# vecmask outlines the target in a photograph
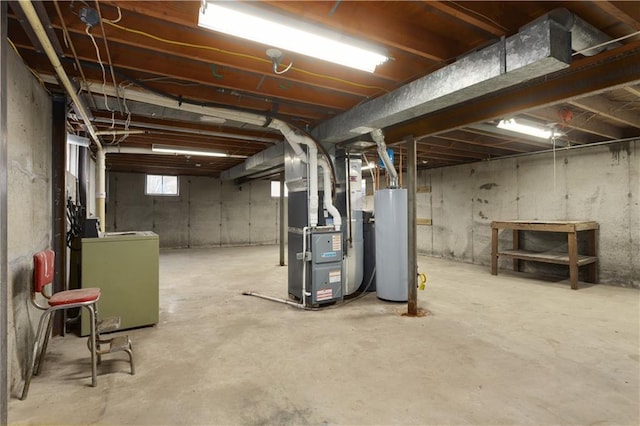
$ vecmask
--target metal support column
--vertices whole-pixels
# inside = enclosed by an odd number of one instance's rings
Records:
[[[417,305],[417,273],[418,269],[417,260],[417,237],[416,212],[417,172],[416,149],[416,142],[412,135],[405,138],[407,153],[407,177],[406,181],[407,189],[407,211],[408,219],[407,223],[408,239],[408,249],[407,253],[408,257],[408,310],[407,314],[410,316],[417,316],[418,312]]]
[[[53,237],[52,246],[56,253],[53,284],[54,292],[65,291],[66,271],[66,207],[65,203],[66,199],[66,128],[65,124],[66,116],[66,96],[58,94],[53,96],[52,105],[52,182],[52,212],[53,216],[52,227],[52,233]],[[58,315],[53,328],[54,335],[64,334],[64,320],[63,315]]]
[[[280,175],[280,198],[279,202],[280,216],[280,237],[280,266],[285,266],[285,244],[286,230],[287,228],[285,222],[285,174],[283,171]]]
[[[8,352],[7,348],[8,342],[8,309],[7,238],[7,117],[7,86],[6,82],[7,76],[6,72],[7,68],[7,2],[0,1],[0,425],[8,424]]]

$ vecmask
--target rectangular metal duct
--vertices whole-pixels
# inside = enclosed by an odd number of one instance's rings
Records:
[[[523,28],[519,33],[481,50],[470,54],[447,66],[385,95],[362,104],[319,125],[313,130],[312,135],[321,142],[341,142],[369,132],[373,128],[383,128],[488,94],[561,69],[568,67],[571,61],[571,34],[553,19],[546,19]]]
[[[220,180],[232,180],[272,168],[272,167],[282,165],[284,162],[284,143],[279,143],[252,156],[247,159],[242,163],[222,172],[220,176]]]

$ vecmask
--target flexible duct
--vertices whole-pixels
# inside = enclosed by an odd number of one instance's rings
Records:
[[[333,219],[334,229],[340,232],[342,223],[341,219],[341,215],[338,210],[333,204],[332,199],[331,168],[327,161],[323,158],[318,160],[318,165],[322,168],[323,172],[324,195],[323,204],[324,202],[324,207]]]
[[[376,129],[370,132],[373,139],[376,143],[378,148],[378,153],[384,164],[389,174],[390,178],[390,188],[398,188],[398,175],[396,170],[388,154],[386,145],[383,133],[381,129]]]

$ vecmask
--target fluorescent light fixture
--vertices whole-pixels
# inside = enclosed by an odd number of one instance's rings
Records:
[[[84,147],[88,147],[90,146],[90,142],[88,138],[79,136],[73,134],[67,133],[66,138],[67,143],[73,145],[81,146]]]
[[[499,128],[512,131],[547,140],[552,138],[554,135],[554,130],[541,124],[522,119],[510,118],[512,119],[504,119],[499,122],[497,126]]]
[[[368,170],[372,169],[376,167],[376,164],[371,162],[361,168],[361,170]]]
[[[185,155],[199,156],[222,157],[228,157],[229,155],[223,152],[206,150],[200,150],[181,147],[162,145],[152,144],[152,151],[154,152],[166,154]]]
[[[275,47],[361,70],[373,73],[377,65],[384,63],[388,58],[385,53],[381,50],[335,32],[275,14],[263,9],[259,9],[229,1],[224,4],[205,2],[199,11],[198,25],[216,31],[264,44],[270,47]]]

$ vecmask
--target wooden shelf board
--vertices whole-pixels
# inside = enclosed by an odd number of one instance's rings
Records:
[[[570,263],[569,255],[565,253],[553,252],[535,252],[523,250],[503,250],[498,253],[498,256],[510,257],[516,259],[558,264],[569,265]],[[598,258],[594,256],[578,255],[577,265],[580,266],[596,262]]]

